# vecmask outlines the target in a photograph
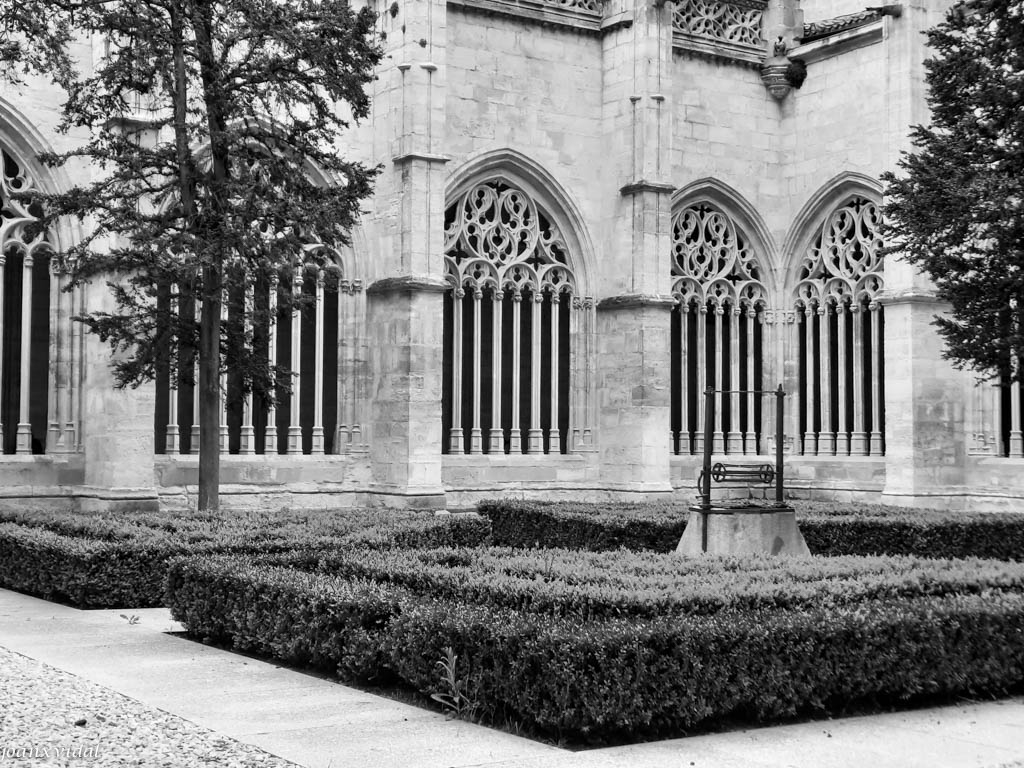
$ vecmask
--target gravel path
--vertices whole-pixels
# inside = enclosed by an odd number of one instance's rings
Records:
[[[174,768],[192,766],[295,768],[294,764],[250,745],[236,741],[77,677],[0,647],[0,767],[49,765],[96,768],[100,766],[139,766],[147,768]]]

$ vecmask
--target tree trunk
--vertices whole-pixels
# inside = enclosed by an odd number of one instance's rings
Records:
[[[219,245],[214,244],[203,256],[203,302],[201,319],[199,353],[200,381],[199,419],[200,425],[199,510],[212,511],[219,509],[220,434],[221,398],[219,377],[221,361],[220,352],[221,307],[224,300],[224,254],[218,251]],[[218,62],[213,45],[212,9],[208,0],[198,0],[192,6],[192,22],[210,142],[211,166],[210,187],[207,193],[209,210],[202,211],[207,242],[219,242],[218,229],[224,222],[220,208],[222,191],[229,176],[229,150],[226,144],[226,112]]]
[[[220,303],[208,290],[201,309],[199,347],[195,354],[199,357],[199,380],[196,384],[195,397],[199,398],[199,425],[200,431],[198,509],[202,511],[216,511],[219,507],[219,479],[220,457],[219,434],[220,397],[218,380],[220,356],[219,343]],[[195,199],[193,162],[189,147],[189,133],[187,118],[188,81],[184,58],[184,10],[180,4],[173,3],[169,6],[174,64],[174,84],[173,97],[176,156],[179,178],[179,193],[185,231],[193,231],[198,222]],[[219,284],[218,276],[212,268],[203,272],[201,282],[204,286]],[[200,299],[193,287],[190,292],[194,301]]]

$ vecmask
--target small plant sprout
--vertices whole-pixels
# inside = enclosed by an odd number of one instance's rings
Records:
[[[454,652],[453,647],[447,646],[444,650],[444,656],[434,665],[440,669],[441,683],[444,691],[432,693],[430,698],[441,704],[450,716],[469,720],[473,720],[479,704],[468,697],[465,689],[466,681],[458,678],[457,669],[458,656]]]

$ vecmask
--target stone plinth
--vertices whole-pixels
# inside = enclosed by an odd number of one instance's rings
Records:
[[[675,553],[685,557],[698,557],[705,554],[718,555],[765,554],[789,556],[809,556],[810,552],[796,522],[794,509],[790,507],[746,506],[713,506],[707,514],[702,514],[701,507],[691,507],[689,521]],[[706,550],[704,544],[705,520],[707,527]]]

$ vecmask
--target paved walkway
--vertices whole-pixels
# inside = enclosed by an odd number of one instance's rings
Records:
[[[0,646],[119,692],[137,700],[309,768],[471,768],[661,768],[669,766],[704,768],[990,768],[1024,764],[1024,698],[898,713],[761,728],[621,747],[572,752],[438,715],[313,676],[193,642],[169,633],[180,629],[164,609],[128,611],[82,611],[0,589]],[[138,614],[139,623],[129,624],[121,613]]]

